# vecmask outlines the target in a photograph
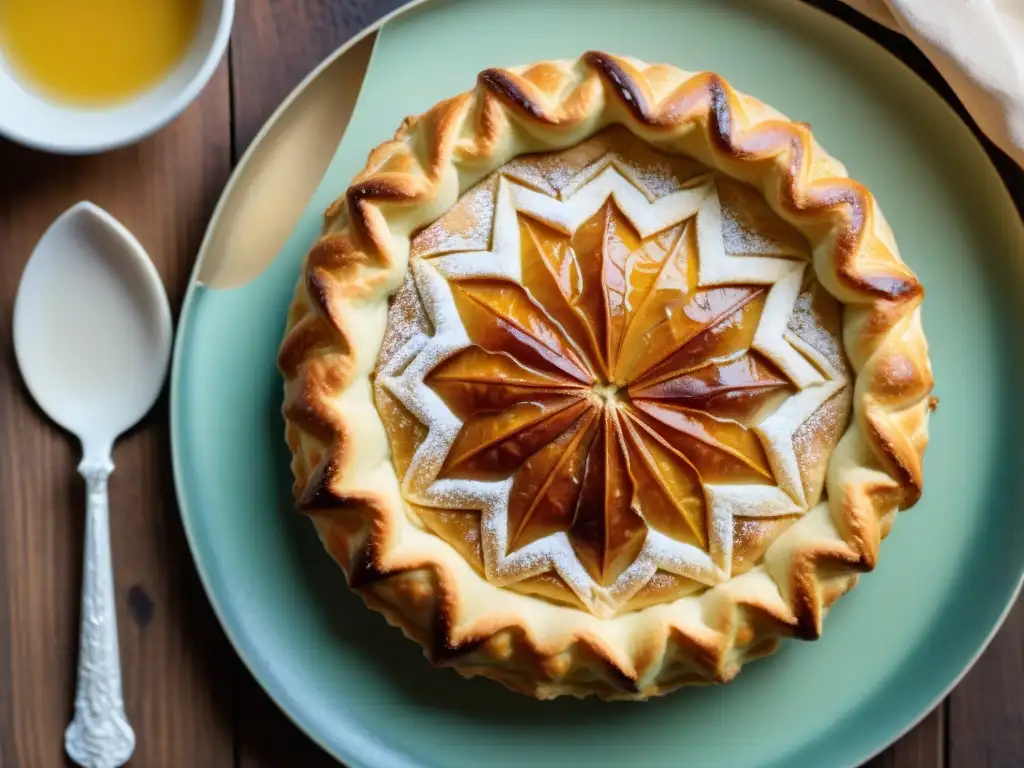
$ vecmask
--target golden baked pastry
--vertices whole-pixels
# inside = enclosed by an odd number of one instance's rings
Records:
[[[346,194],[327,211],[324,233],[305,260],[279,356],[298,507],[312,517],[322,541],[365,601],[423,646],[431,660],[544,699],[564,694],[641,699],[687,684],[730,680],[747,661],[772,652],[782,637],[817,638],[826,609],[872,567],[896,512],[915,503],[921,491],[932,375],[920,319],[921,286],[904,263],[875,199],[814,141],[807,127],[730,88],[719,76],[590,52],[579,59],[482,72],[475,88],[405,122],[393,140],[377,148]]]

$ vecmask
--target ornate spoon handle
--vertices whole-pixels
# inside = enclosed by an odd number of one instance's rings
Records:
[[[116,768],[128,761],[134,749],[135,736],[124,712],[109,531],[107,480],[114,467],[110,457],[99,460],[85,458],[77,469],[87,483],[87,501],[79,655],[74,717],[65,733],[65,750],[74,762],[86,768]]]

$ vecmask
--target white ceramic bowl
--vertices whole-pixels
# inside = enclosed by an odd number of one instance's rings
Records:
[[[178,116],[198,94],[210,79],[226,49],[233,19],[235,0],[205,0],[196,36],[182,61],[158,83],[130,100],[105,107],[87,107],[62,103],[36,92],[17,78],[0,50],[0,134],[14,141],[40,150],[68,154],[95,153],[133,143],[151,134]]]

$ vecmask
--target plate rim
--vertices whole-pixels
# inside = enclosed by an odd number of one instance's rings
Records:
[[[292,107],[299,95],[350,49],[400,15],[429,4],[442,5],[448,0],[409,0],[349,38],[320,61],[284,98],[262,125],[232,171],[218,199],[205,230],[181,305],[171,364],[169,395],[170,441],[173,481],[179,512],[192,560],[206,596],[221,628],[239,659],[277,707],[302,733],[331,757],[354,768],[377,768],[377,764],[367,761],[368,755],[349,751],[352,747],[348,736],[331,745],[294,713],[267,670],[258,668],[235,635],[242,630],[228,623],[199,551],[191,521],[194,512],[186,512],[186,484],[180,449],[179,420],[176,416],[181,395],[182,360],[185,334],[181,332],[192,316],[197,289],[216,290],[202,285],[198,279],[204,250],[220,218],[224,204],[246,164],[277,121]],[[982,164],[998,181],[999,195],[1016,213],[1016,226],[1024,236],[1024,216],[983,141],[939,89],[875,38],[827,10],[804,0],[789,0],[790,7],[822,16],[856,34],[891,64],[902,68],[925,86],[965,130],[983,158]],[[1014,587],[1008,593],[1004,607],[976,649],[968,656],[959,672],[909,721],[886,740],[870,748],[845,766],[855,768],[870,760],[901,739],[931,714],[965,678],[988,648],[1005,623],[1024,590],[1024,559],[1022,555],[1021,572]],[[389,748],[383,751],[394,761],[395,755]],[[427,764],[402,762],[407,765],[422,766]],[[379,751],[382,745],[373,745]]]

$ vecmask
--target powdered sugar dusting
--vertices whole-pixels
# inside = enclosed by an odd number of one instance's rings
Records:
[[[798,456],[798,461],[801,456],[812,456],[818,453],[818,443],[822,435],[827,435],[837,420],[837,415],[827,404],[813,413],[801,426],[795,433],[793,439],[795,451]]]
[[[496,181],[499,174],[492,174],[466,192],[452,208],[433,224],[419,233],[412,241],[411,255],[426,258],[450,252],[468,250],[486,250],[489,246],[495,199]]]
[[[622,127],[614,126],[605,129],[575,146],[558,152],[526,155],[514,159],[500,170],[506,176],[536,191],[554,198],[566,199],[583,183],[595,176],[608,165],[615,165],[625,177],[634,180],[652,201],[691,186],[696,178],[709,175],[712,171],[692,158],[659,152]]]
[[[748,546],[759,538],[762,534],[764,523],[759,520],[746,518],[748,519],[739,519],[735,522],[734,529],[734,547],[739,548]]]
[[[801,515],[813,490],[805,487],[800,459],[820,430],[830,431],[822,405],[846,386],[838,340],[817,322],[813,299],[801,286],[806,254],[781,239],[763,236],[735,211],[723,210],[715,177],[693,160],[662,155],[628,133],[604,132],[566,152],[520,157],[464,194],[452,209],[413,240],[410,275],[391,303],[388,329],[377,369],[376,386],[385,388],[427,431],[402,479],[402,493],[410,502],[441,509],[480,510],[480,542],[486,578],[497,584],[512,584],[553,570],[595,616],[613,615],[662,570],[710,586],[731,578],[736,519]],[[522,282],[518,216],[526,214],[570,235],[611,197],[642,238],[696,216],[699,285],[770,285],[754,346],[787,373],[800,390],[754,425],[778,485],[706,485],[708,550],[671,538],[650,527],[639,555],[610,586],[601,586],[588,574],[564,531],[549,535],[509,552],[508,508],[513,479],[486,481],[439,478],[441,468],[463,424],[424,380],[434,368],[471,344],[454,302],[449,281],[472,277]]]
[[[644,165],[633,163],[628,165],[634,176],[642,186],[649,190],[656,199],[683,189],[683,184],[667,163],[652,163]]]
[[[810,260],[810,250],[804,238],[775,214],[757,191],[721,173],[715,173],[722,209],[722,234],[726,252],[732,254],[769,256]]]
[[[626,179],[613,163],[603,165],[599,173],[563,202],[524,187],[510,184],[515,208],[565,233],[572,233],[595,214],[610,197],[614,197],[617,207],[628,219],[641,237],[648,237],[697,214],[710,194],[710,185],[684,189],[652,202],[635,184]]]
[[[798,297],[806,265],[796,263],[789,265],[789,271],[774,283],[769,291],[752,346],[773,362],[799,387],[803,389],[823,382],[824,377],[785,337],[793,306]]]
[[[388,364],[400,347],[407,343],[410,338],[433,336],[433,329],[417,292],[411,271],[400,288],[390,300],[387,329],[378,360],[374,376]]]
[[[845,385],[797,429],[793,439],[794,449],[804,480],[809,507],[814,506],[821,498],[828,461],[835,447],[846,428],[850,412],[851,388]]]
[[[520,183],[540,193],[553,197],[558,196],[561,190],[573,180],[578,174],[578,170],[554,163],[545,166],[534,162],[527,162],[525,158],[521,161],[514,160],[502,170],[503,175]]]
[[[749,255],[760,254],[773,254],[775,250],[775,244],[756,233],[744,227],[731,211],[723,208],[722,227],[722,233],[726,251],[731,254],[745,254]]]
[[[773,540],[796,521],[796,516],[772,518],[741,518],[736,520],[734,527],[734,553],[733,576],[743,573],[755,566]]]
[[[797,299],[788,323],[788,330],[827,360],[829,365],[837,371],[845,373],[849,368],[840,340],[840,310],[837,302],[816,283],[808,289],[802,292]]]

